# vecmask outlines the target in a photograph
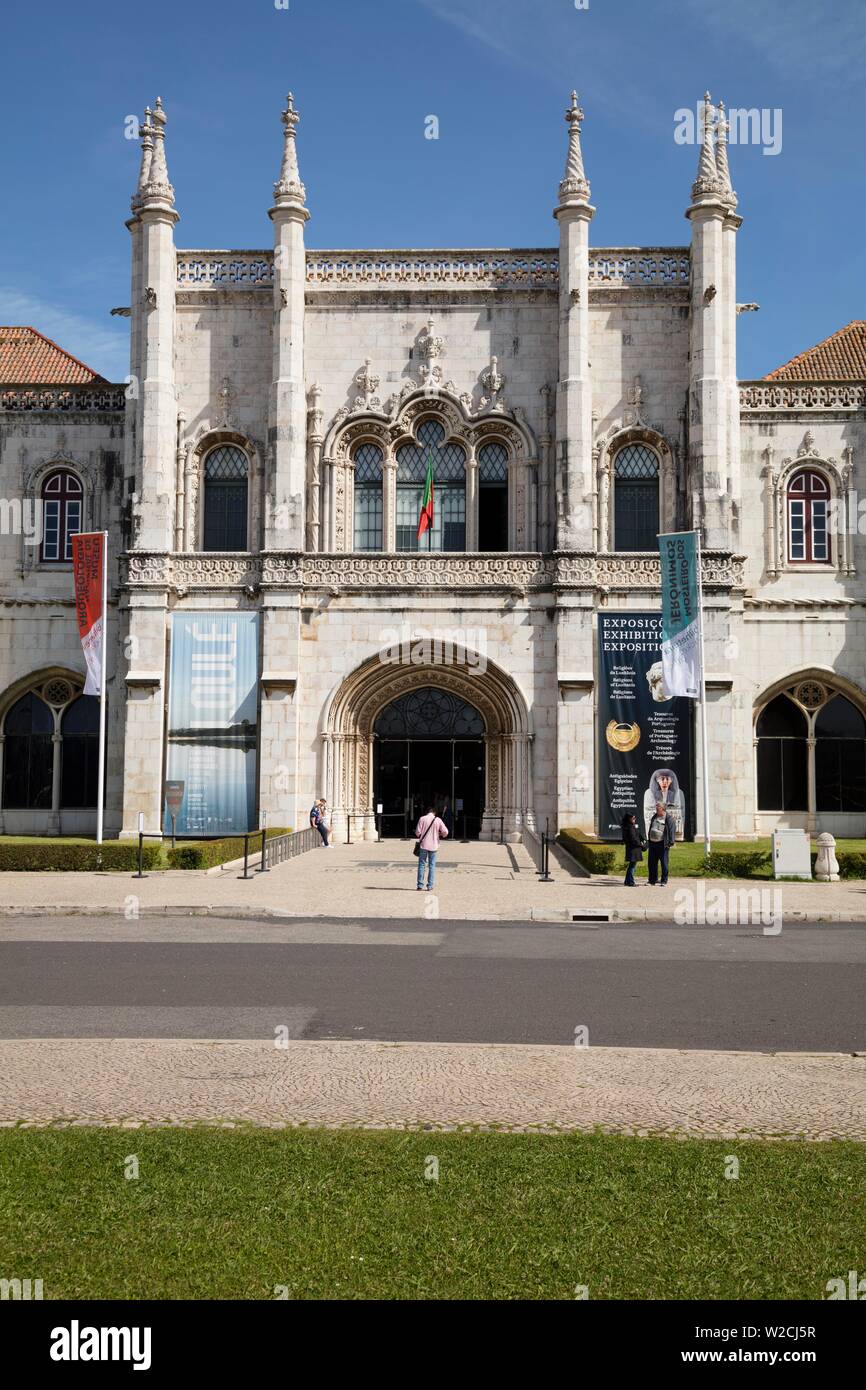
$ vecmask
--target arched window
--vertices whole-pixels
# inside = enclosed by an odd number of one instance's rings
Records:
[[[62,809],[96,808],[97,804],[98,768],[99,701],[91,696],[80,695],[64,710],[61,721],[61,780],[60,805]]]
[[[43,562],[54,563],[70,562],[72,558],[72,537],[82,531],[83,488],[80,479],[68,469],[60,469],[49,474],[43,484],[41,492],[43,536],[40,555]]]
[[[382,490],[383,468],[383,453],[380,447],[371,443],[362,443],[354,450],[354,549],[359,550],[380,550],[383,546],[383,495]]]
[[[866,811],[866,719],[846,697],[837,694],[820,709],[815,720],[815,778],[817,811],[822,812],[848,812],[861,813]]]
[[[433,687],[423,687],[395,699],[380,712],[375,721],[374,730],[377,737],[402,739],[415,738],[424,740],[465,738],[478,740],[484,736],[485,728],[482,717],[477,709],[453,693]]]
[[[478,547],[480,551],[505,551],[508,547],[508,451],[497,441],[482,445],[478,452],[478,479],[479,489],[478,512]]]
[[[815,470],[805,469],[795,474],[789,482],[787,494],[788,526],[788,560],[793,563],[802,562],[829,563],[831,559],[828,529],[828,507],[830,499],[830,489],[827,480]]]
[[[786,695],[780,694],[765,707],[757,721],[758,811],[808,811],[808,754],[806,717]]]
[[[633,444],[620,449],[614,461],[614,549],[618,552],[655,551],[658,545],[659,519],[659,463],[657,455],[644,444]]]
[[[52,811],[54,718],[50,707],[34,692],[28,692],[11,707],[4,721],[3,808]]]
[[[221,445],[208,452],[204,465],[203,550],[208,551],[243,551],[247,550],[248,460],[242,449],[232,445]]]
[[[428,418],[419,425],[416,434],[417,443],[402,445],[397,452],[397,488],[396,543],[397,551],[414,551],[420,548],[435,551],[460,551],[465,549],[465,449],[453,441],[445,442],[445,430],[438,420]],[[433,530],[426,532],[419,544],[417,532],[428,464],[432,465],[434,508]]]

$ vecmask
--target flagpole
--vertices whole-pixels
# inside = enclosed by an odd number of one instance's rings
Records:
[[[703,792],[705,858],[709,858],[711,851],[708,742],[707,733],[705,660],[704,655],[704,622],[702,592],[701,537],[700,528],[694,528],[696,543],[696,561],[699,628],[699,656],[701,676],[701,729],[702,751]]]
[[[107,637],[108,555],[108,531],[102,531],[102,580],[100,682],[99,750],[98,757],[97,820],[96,840],[98,845],[103,842],[106,724],[106,703],[107,671],[106,667]]]

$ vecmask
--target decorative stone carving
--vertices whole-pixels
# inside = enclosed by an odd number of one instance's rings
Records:
[[[376,393],[378,389],[380,378],[371,371],[371,359],[367,358],[363,369],[355,377],[355,382],[362,393],[355,397],[354,406],[354,411],[381,411],[381,402]]]
[[[428,362],[440,355],[444,345],[444,339],[440,336],[435,336],[433,319],[428,319],[426,328],[418,338],[418,347],[423,360]]]
[[[480,379],[485,389],[489,394],[482,397],[479,408],[483,410],[502,411],[505,407],[500,399],[500,395],[505,385],[505,377],[499,370],[497,356],[492,356],[490,365],[481,375]]]

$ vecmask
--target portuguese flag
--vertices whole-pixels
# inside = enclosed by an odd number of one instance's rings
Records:
[[[427,469],[423,495],[417,531],[417,540],[421,537],[428,528],[432,530],[434,515],[434,487],[432,457],[428,454]]]

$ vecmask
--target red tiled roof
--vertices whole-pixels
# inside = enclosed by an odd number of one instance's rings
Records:
[[[764,380],[812,381],[831,380],[866,380],[866,320],[854,320],[819,344],[805,351],[768,374]]]
[[[57,385],[101,384],[106,380],[31,326],[0,326],[0,384],[15,385]]]

